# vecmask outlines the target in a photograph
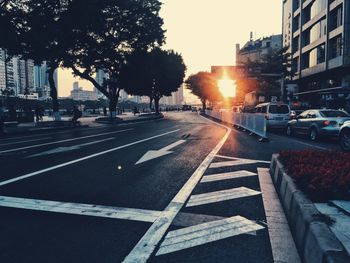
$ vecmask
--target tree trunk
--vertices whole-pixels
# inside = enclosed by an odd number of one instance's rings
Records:
[[[150,112],[152,112],[152,104],[153,100],[152,96],[148,97],[150,98],[150,105],[149,103]]]
[[[203,111],[206,110],[206,100],[204,99],[201,100],[202,104],[202,109]]]
[[[109,104],[110,116],[111,118],[115,118],[117,114],[116,109],[117,111],[117,106],[120,93],[121,89],[120,88],[112,87],[111,87],[109,91]]]
[[[159,115],[159,102],[160,98],[154,98],[155,108],[155,114],[158,115]]]
[[[61,119],[59,112],[58,94],[57,91],[56,84],[54,78],[54,73],[57,68],[57,65],[50,65],[48,71],[48,77],[50,88],[50,95],[52,99],[53,118],[54,118],[55,121],[60,121]]]

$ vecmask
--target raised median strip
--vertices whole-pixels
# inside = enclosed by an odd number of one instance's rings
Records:
[[[275,154],[272,158],[270,169],[270,174],[284,209],[296,245],[303,262],[312,263],[324,263],[328,262],[337,263],[350,262],[350,258],[341,242],[339,241],[326,223],[325,216],[319,212],[313,203],[296,185],[291,177],[287,174],[285,169],[281,162],[278,160],[279,155]]]
[[[123,124],[127,123],[140,122],[156,120],[163,119],[165,115],[161,114],[157,115],[153,114],[141,114],[141,115],[129,118],[125,118],[125,119],[117,117],[112,119],[107,117],[103,117],[95,119],[95,122],[103,124]]]

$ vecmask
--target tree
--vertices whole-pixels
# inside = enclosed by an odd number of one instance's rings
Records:
[[[267,93],[275,95],[280,94],[280,83],[277,82],[284,78],[291,79],[294,75],[291,70],[291,55],[288,51],[290,47],[286,46],[281,49],[276,51],[272,50],[262,57],[262,60],[258,62],[248,61],[246,64],[247,67],[251,69],[259,69],[254,71],[257,71],[261,73],[256,76],[257,78],[256,87],[257,91],[267,94]]]
[[[7,50],[7,54],[11,57],[18,56],[22,59],[32,59],[36,64],[40,64],[46,60],[48,67],[48,74],[50,89],[50,94],[52,98],[54,116],[59,120],[59,108],[56,84],[54,80],[54,73],[65,58],[68,49],[72,47],[74,42],[71,34],[75,32],[73,23],[68,22],[65,18],[70,1],[56,0],[43,0],[39,1],[31,0],[24,1],[18,0],[10,0],[6,1],[2,1],[0,7],[0,35],[6,35],[7,37],[0,37],[0,46]]]
[[[156,48],[149,52],[136,52],[129,57],[128,61],[121,70],[120,79],[122,88],[124,88],[126,92],[133,95],[146,96],[150,97],[150,105],[154,99],[156,114],[159,114],[159,101],[164,96],[171,96],[172,92],[176,92],[183,82],[185,77],[186,67],[181,55],[171,50],[167,51],[161,50],[160,48]]]
[[[211,73],[207,72],[198,72],[197,74],[191,75],[187,78],[186,83],[188,89],[201,100],[203,110],[206,109],[207,102],[210,101],[212,102],[220,100],[222,98],[217,83],[216,79]]]
[[[83,38],[78,43],[69,61],[65,61],[65,66],[72,68],[74,74],[89,81],[99,90],[109,98],[109,104],[111,115],[115,115],[119,94],[121,90],[119,78],[121,68],[126,62],[127,57],[136,50],[147,50],[155,46],[163,44],[164,39],[163,20],[159,17],[159,13],[161,4],[159,0],[99,0],[97,9],[92,8],[86,1],[79,0],[83,3],[78,10],[86,17],[94,17],[94,25],[88,29],[89,33],[82,32]],[[94,80],[93,76],[100,68],[109,76],[106,82],[101,85]]]

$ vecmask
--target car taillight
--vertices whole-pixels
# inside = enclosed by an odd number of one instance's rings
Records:
[[[330,121],[326,121],[328,120],[324,121],[323,122],[323,126],[327,126],[330,125]]]

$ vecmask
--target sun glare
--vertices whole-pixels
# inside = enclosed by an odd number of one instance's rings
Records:
[[[218,86],[221,93],[224,97],[236,97],[236,85],[234,80],[226,78],[225,78],[218,81]]]

